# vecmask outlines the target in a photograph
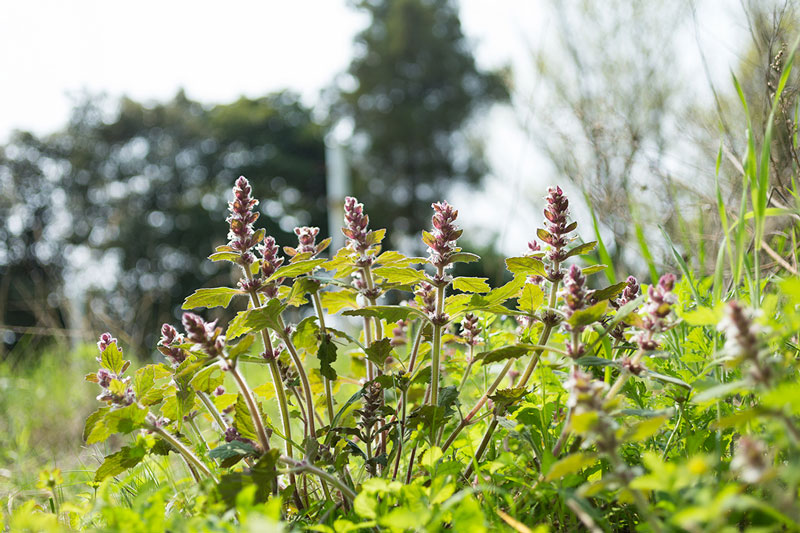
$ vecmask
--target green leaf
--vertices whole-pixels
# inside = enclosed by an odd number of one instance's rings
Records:
[[[497,390],[490,398],[495,404],[496,412],[501,413],[506,410],[509,406],[518,402],[527,395],[529,391],[526,387],[517,387],[515,388],[510,388]]]
[[[623,291],[627,284],[627,282],[621,282],[599,290],[596,290],[592,295],[597,301],[608,300],[616,296]]]
[[[678,314],[686,323],[692,326],[707,326],[716,325],[721,319],[723,314],[723,310],[721,306],[713,309],[703,306],[699,306],[694,310],[681,313],[679,309]]]
[[[587,276],[598,272],[604,272],[608,270],[608,265],[604,264],[597,264],[595,265],[588,266],[582,269],[582,274],[587,275]]]
[[[378,256],[375,260],[375,263],[384,266],[389,266],[402,267],[414,264],[423,264],[427,262],[426,258],[418,257],[408,257],[396,251],[386,251]]]
[[[551,467],[545,478],[546,482],[560,479],[570,474],[574,474],[596,463],[597,459],[596,455],[579,452],[567,456],[554,463]]]
[[[98,416],[102,409],[90,417],[91,423],[91,429],[89,429],[89,420],[85,429],[87,445],[105,441],[112,435],[116,433],[126,434],[138,429],[143,428],[146,416],[148,411],[139,407],[137,404],[132,405],[113,410],[109,409]]]
[[[603,300],[585,309],[577,310],[571,315],[567,321],[573,328],[576,327],[586,326],[600,320],[604,314],[608,305],[608,300]]]
[[[523,286],[521,295],[520,295],[517,308],[527,314],[534,314],[542,304],[544,300],[544,295],[542,290],[539,286],[532,283],[527,283]]]
[[[91,414],[86,420],[82,436],[83,440],[86,442],[97,424],[101,423],[106,414],[110,411],[110,407],[102,407],[96,411]],[[110,436],[110,432],[106,437],[100,440],[104,440]]]
[[[402,267],[389,266],[385,267],[379,267],[372,270],[375,275],[380,277],[391,283],[398,283],[404,285],[411,285],[427,279],[427,277],[423,271],[408,267]]]
[[[133,384],[134,391],[139,401],[144,405],[154,405],[160,402],[163,398],[166,388],[164,387],[155,387],[156,380],[164,378],[173,374],[167,368],[160,364],[158,365],[147,365],[139,369],[134,375]]]
[[[582,412],[584,413],[572,414],[569,425],[572,431],[578,434],[584,434],[590,430],[596,423],[599,417],[597,412],[593,411]]]
[[[299,307],[309,302],[305,297],[305,295],[319,289],[319,282],[307,277],[296,279],[291,286],[290,292],[285,300],[285,304],[295,307]]]
[[[368,360],[376,364],[379,368],[383,368],[384,364],[392,349],[390,338],[382,338],[365,349]]]
[[[522,346],[512,345],[493,350],[478,353],[475,359],[477,360],[481,360],[483,365],[487,365],[492,363],[510,359],[518,358],[532,351],[532,349]]]
[[[256,451],[252,444],[234,439],[233,441],[224,443],[217,447],[210,450],[208,456],[213,459],[223,460],[235,457],[242,457],[251,455],[255,455]]]
[[[212,254],[207,258],[213,261],[228,261],[236,263],[241,258],[241,254],[236,252],[224,251],[216,252]]]
[[[583,255],[587,254],[591,252],[595,249],[597,245],[597,241],[591,241],[577,246],[571,249],[566,255],[567,258],[572,257],[578,255]]]
[[[147,453],[147,448],[143,445],[138,445],[132,447],[126,446],[122,448],[116,453],[106,456],[103,462],[97,470],[95,474],[94,481],[99,482],[108,477],[115,476],[137,465],[143,460]]]
[[[457,252],[448,257],[451,263],[459,263],[457,262],[465,263],[469,263],[476,262],[480,260],[480,256],[472,253],[464,252]]]
[[[579,358],[575,360],[575,364],[579,366],[597,367],[598,366],[602,367],[603,366],[616,365],[617,363],[611,360],[599,357],[593,356],[585,356]]]
[[[415,315],[427,319],[426,315],[419,310],[408,306],[396,306],[369,306],[359,309],[343,311],[342,315],[351,316],[362,316],[373,317],[383,319],[389,322],[395,322],[406,319],[411,315]]]
[[[664,416],[657,416],[639,422],[630,428],[625,439],[628,442],[640,442],[656,434],[668,419],[670,417]]]
[[[238,394],[235,406],[234,420],[232,425],[236,428],[242,437],[255,441],[258,439],[254,423],[249,411],[247,404],[242,394]]]
[[[322,339],[317,355],[320,361],[320,373],[329,380],[334,381],[338,377],[336,372],[332,365],[337,359],[337,345],[332,341],[331,337],[326,335]]]
[[[366,236],[366,241],[369,246],[374,246],[372,245],[380,244],[385,237],[386,229],[380,229],[376,230],[369,230]]]
[[[202,392],[211,393],[224,382],[224,374],[218,365],[211,365],[196,373],[189,383],[196,390]]]
[[[106,347],[101,356],[101,367],[111,371],[113,373],[119,375],[128,364],[124,359],[121,351],[115,341]]]
[[[532,256],[522,256],[520,257],[512,257],[505,260],[507,270],[515,274],[521,274],[526,276],[533,275],[544,276],[546,275],[544,266],[541,260]]]
[[[304,350],[310,353],[316,352],[320,340],[319,331],[319,327],[317,323],[318,319],[314,314],[305,318],[298,323],[292,336],[292,341],[296,348],[300,350]]]
[[[231,359],[236,359],[248,351],[248,350],[253,344],[255,339],[254,335],[251,334],[246,336],[240,341],[234,345],[228,345],[228,354]]]
[[[326,259],[309,259],[299,261],[282,266],[275,271],[266,281],[267,282],[273,281],[280,278],[291,278],[306,274],[314,270],[318,266],[326,262]]]
[[[321,301],[323,308],[327,309],[330,314],[335,314],[345,308],[358,308],[357,297],[357,292],[352,289],[344,289],[337,291],[324,291],[320,293]]]
[[[491,287],[485,281],[489,278],[473,277],[458,277],[453,280],[452,284],[453,288],[464,292],[475,293],[485,293],[490,291]]]
[[[230,340],[255,330],[256,331],[268,328],[275,330],[280,329],[278,318],[286,306],[276,299],[270,299],[264,307],[239,312],[229,325],[227,330],[226,337]]]
[[[244,294],[240,291],[232,288],[225,287],[205,288],[196,290],[192,295],[185,299],[181,309],[209,308],[220,307],[227,308],[235,295],[240,294]]]

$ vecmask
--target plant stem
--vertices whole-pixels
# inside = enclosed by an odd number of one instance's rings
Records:
[[[438,404],[440,381],[441,338],[443,325],[440,320],[444,317],[444,302],[446,285],[442,280],[437,284],[436,291],[436,297],[435,320],[433,325],[432,358],[431,388],[430,405],[436,408]],[[436,440],[436,430],[437,420],[434,410],[434,416],[431,428],[431,432],[432,442]],[[440,281],[444,276],[444,268],[441,266],[437,268],[437,276]]]
[[[470,343],[468,355],[469,361],[466,369],[465,370],[458,388],[459,393],[461,392],[469,376],[471,370],[474,363],[474,359],[473,355],[474,351],[474,346]]]
[[[286,457],[281,457],[279,461],[291,467],[294,472],[305,472],[313,474],[320,478],[321,482],[327,482],[336,487],[342,494],[342,495],[352,503],[356,496],[355,492],[343,482],[330,474],[306,461],[299,461]]]
[[[215,421],[223,433],[226,431],[229,426],[224,420],[221,414],[207,394],[201,391],[195,391],[196,395],[201,401],[204,405],[209,413]]]
[[[620,391],[625,384],[628,378],[632,374],[627,370],[623,370],[617,380],[608,392],[606,396],[606,402],[611,401]],[[631,360],[631,365],[636,366],[641,360],[645,351],[640,349]]]
[[[291,339],[287,333],[282,317],[278,316],[278,324],[280,329],[277,333],[281,337],[289,352],[293,360],[302,384],[308,412],[307,419],[307,425],[308,433],[312,438],[316,439],[316,434],[314,414],[314,403],[309,380],[304,368],[303,364]]]
[[[322,304],[319,294],[319,290],[315,290],[312,294],[313,301],[319,322],[320,334],[322,339],[325,339],[327,334]],[[332,424],[335,416],[333,397],[332,384],[330,380],[323,376],[323,380],[325,388],[326,398],[326,404],[330,423]]]
[[[234,365],[233,361],[226,361],[229,367],[229,371],[236,382],[241,394],[246,403],[252,419],[261,448],[265,452],[270,449],[268,438],[263,422],[260,411],[252,395],[251,390],[247,384],[244,377]]]
[[[155,426],[152,429],[158,434],[182,455],[186,459],[188,463],[202,472],[216,483],[218,483],[217,479],[214,475],[202,461],[188,448],[175,437],[163,428]]]

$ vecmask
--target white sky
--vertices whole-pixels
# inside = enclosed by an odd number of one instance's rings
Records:
[[[184,88],[189,97],[206,103],[229,102],[243,94],[254,97],[285,87],[300,92],[308,105],[315,105],[319,91],[330,84],[336,74],[345,70],[351,57],[353,35],[368,22],[365,16],[347,6],[346,0],[230,0],[225,2],[202,0],[140,0],[136,2],[111,0],[0,0],[0,143],[6,140],[12,129],[28,129],[40,134],[58,129],[67,119],[71,105],[70,96],[86,91],[117,97],[124,94],[138,100],[162,100],[172,97],[179,88]],[[530,52],[548,33],[543,0],[461,0],[461,16],[466,35],[473,41],[479,65],[490,68],[509,63],[515,68],[517,87],[524,91],[533,86]],[[512,205],[512,211],[521,210],[515,191],[522,185],[538,184],[535,149],[518,128],[523,119],[516,110],[494,110],[486,136],[495,175],[484,192],[494,205]],[[733,60],[731,38],[724,19],[716,14],[730,0],[715,0],[705,3],[707,14],[699,19],[717,25],[701,27],[701,36],[711,50],[715,75],[725,75]],[[496,214],[489,212],[471,222],[500,232],[509,227],[509,216],[500,223]],[[522,251],[527,228],[504,236],[512,250]],[[517,211],[523,228],[539,222],[538,212],[529,219]],[[469,193],[455,191],[453,200],[468,201]],[[693,40],[686,43],[687,57],[697,53]]]

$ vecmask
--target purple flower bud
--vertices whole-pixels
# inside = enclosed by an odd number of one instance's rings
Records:
[[[433,239],[424,239],[428,247],[430,263],[438,268],[443,268],[449,266],[451,256],[458,251],[456,244],[456,240],[461,236],[462,232],[454,223],[458,215],[458,211],[452,206],[445,201],[432,204],[434,211],[432,219],[433,230],[431,233]]]
[[[468,345],[474,346],[480,343],[480,337],[482,330],[479,324],[479,321],[477,317],[471,313],[467,313],[461,321],[461,335],[466,341]]]
[[[295,250],[299,254],[309,253],[313,255],[317,254],[316,239],[319,232],[319,227],[309,227],[305,226],[303,227],[297,227],[293,230],[298,237],[299,247]]]
[[[186,331],[188,340],[196,344],[200,345],[209,356],[214,357],[221,355],[224,348],[224,339],[221,335],[221,328],[216,327],[216,321],[210,322],[205,322],[200,316],[187,312],[182,315],[182,322]]]
[[[230,229],[228,235],[229,241],[228,245],[238,252],[244,256],[257,243],[254,234],[253,225],[260,215],[252,210],[259,202],[250,195],[252,191],[248,181],[243,175],[237,179],[233,189],[234,200],[229,203],[229,215],[226,220],[229,224]]]
[[[344,216],[345,227],[341,229],[343,233],[348,240],[347,248],[362,255],[368,250],[370,246],[367,241],[369,217],[364,212],[364,207],[362,203],[358,203],[357,199],[353,197],[345,197]]]
[[[546,237],[541,235],[543,241],[551,247],[546,254],[547,259],[552,262],[562,262],[566,257],[567,252],[564,249],[569,241],[567,234],[574,229],[574,224],[567,224],[569,212],[569,201],[559,186],[548,188],[548,195],[546,198],[546,206],[544,210],[545,220]]]
[[[572,264],[564,279],[564,286],[561,292],[565,306],[564,311],[567,317],[570,317],[575,311],[583,309],[587,307],[590,301],[591,296],[594,291],[588,290],[585,287],[586,279],[579,266]]]
[[[644,315],[641,322],[641,330],[634,337],[641,350],[650,351],[657,349],[659,345],[653,336],[671,327],[666,319],[671,314],[671,306],[678,301],[672,291],[676,277],[670,273],[662,276],[657,285],[648,287],[648,298],[643,308]]]
[[[634,300],[638,297],[641,291],[638,281],[634,276],[629,276],[626,281],[627,283],[621,294],[616,301],[617,306],[621,307]]]
[[[110,333],[107,332],[100,335],[99,340],[97,344],[98,349],[101,354],[112,344],[117,344],[117,339],[113,337]]]
[[[436,292],[434,287],[430,283],[423,281],[418,284],[414,292],[417,297],[421,300],[420,308],[431,317],[436,313]]]
[[[225,395],[226,390],[224,386],[221,385],[217,387],[214,392],[214,395],[218,397],[223,395],[224,393]]]
[[[390,342],[391,346],[399,346],[407,344],[406,336],[407,336],[408,321],[404,320],[399,320],[395,326],[392,331],[392,338]]]
[[[106,388],[110,385],[111,380],[116,377],[108,370],[104,368],[100,368],[97,372],[96,375],[98,383],[101,387]]]

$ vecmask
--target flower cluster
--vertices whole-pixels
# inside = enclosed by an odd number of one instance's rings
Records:
[[[586,279],[579,266],[572,264],[564,279],[563,290],[560,292],[564,302],[563,310],[567,318],[571,317],[575,312],[586,308],[591,303],[592,297],[594,291],[586,289]],[[566,342],[567,352],[574,358],[580,357],[586,348],[580,343],[580,336],[576,334],[574,342]],[[574,331],[578,334],[584,329],[584,325],[573,328],[568,322],[564,322],[564,328],[568,331]]]
[[[348,240],[346,247],[363,258],[370,247],[368,240],[368,229],[369,217],[364,212],[364,207],[362,203],[359,203],[355,197],[346,197],[344,207],[344,217],[345,227],[341,229],[343,233]]]
[[[200,316],[187,312],[182,315],[182,322],[186,333],[186,337],[189,341],[199,345],[208,356],[215,357],[223,355],[225,344],[225,337],[221,335],[222,329],[216,325],[217,321],[209,322],[205,322]]]
[[[165,323],[161,329],[162,336],[158,343],[157,348],[169,361],[173,367],[177,367],[186,359],[187,353],[180,346],[185,340],[183,336],[172,326]]]
[[[284,258],[279,255],[279,248],[273,236],[267,236],[261,245],[256,248],[262,258],[260,262],[260,269],[262,276],[262,282],[259,291],[265,293],[269,298],[273,298],[277,296],[279,287],[285,278],[278,278],[268,283],[264,282],[273,275],[284,262]]]
[[[407,335],[409,322],[408,320],[400,319],[396,324],[392,331],[391,346],[401,346],[407,344]]]
[[[414,292],[418,299],[417,303],[418,303],[421,310],[428,315],[428,316],[432,321],[436,316],[436,289],[429,283],[422,280],[417,286]]]
[[[130,377],[121,377],[128,365],[125,363],[118,375],[107,368],[101,368],[94,374],[89,374],[86,380],[95,382],[102,388],[102,392],[97,396],[97,400],[105,402],[112,407],[124,407],[133,404],[136,400],[136,396],[132,387]],[[118,342],[116,338],[112,337],[110,333],[103,333],[100,337],[97,345],[101,355],[97,358],[99,363],[102,359],[103,352],[110,348],[122,351],[118,346]]]
[[[253,225],[260,215],[252,210],[259,202],[251,196],[252,189],[248,181],[244,176],[240,176],[237,180],[233,189],[235,199],[229,203],[229,215],[226,220],[229,224],[228,245],[235,251],[241,254],[241,263],[245,265],[250,264],[255,260],[250,251],[258,242],[253,229]]]
[[[638,281],[634,276],[629,276],[626,281],[626,286],[618,297],[614,300],[610,301],[611,306],[616,309],[620,309],[625,305],[636,299],[639,295],[641,291]],[[624,340],[624,330],[631,325],[623,321],[616,325],[616,327],[609,333],[612,337],[620,342]]]
[[[451,264],[451,258],[458,250],[456,246],[456,240],[461,236],[462,232],[454,223],[458,215],[458,211],[445,201],[432,204],[434,211],[432,219],[433,231],[429,234],[425,235],[423,240],[428,247],[429,255],[429,262],[438,269],[443,269]]]
[[[744,362],[749,363],[749,377],[755,384],[767,384],[772,375],[772,370],[768,363],[762,356],[762,344],[759,339],[760,328],[753,320],[753,312],[744,308],[735,301],[730,301],[726,307],[724,318],[718,323],[718,329],[725,333],[726,339],[724,351],[731,360],[732,364],[738,364]]]
[[[576,365],[573,369],[570,377],[565,384],[565,388],[571,393],[566,403],[571,411],[573,417],[588,413],[597,413],[597,419],[588,430],[590,435],[594,440],[600,452],[611,453],[615,450],[617,444],[616,437],[617,423],[605,410],[605,395],[607,387],[605,383],[594,379],[591,375],[580,370]]]
[[[316,238],[320,231],[318,227],[312,227],[305,226],[294,228],[294,232],[298,238],[298,248],[284,247],[284,250],[289,256],[294,257],[298,255],[307,254],[309,258],[313,257],[325,249],[331,241],[328,239],[319,244],[316,243]]]
[[[475,346],[481,342],[480,337],[482,330],[480,326],[478,317],[471,313],[466,313],[461,322],[461,335],[469,346]]]
[[[644,314],[641,318],[640,330],[634,337],[641,350],[648,351],[656,350],[659,346],[658,342],[654,338],[656,334],[667,330],[671,325],[667,319],[671,312],[672,305],[677,302],[677,298],[672,292],[676,277],[670,273],[662,276],[657,285],[648,287],[648,298],[643,308]]]
[[[559,186],[548,188],[547,204],[544,210],[545,219],[545,230],[540,230],[539,237],[551,247],[546,251],[545,257],[553,264],[559,264],[565,260],[568,254],[565,248],[569,241],[568,234],[575,229],[577,223],[567,223],[569,212],[569,201]],[[548,274],[553,279],[560,279],[562,273],[553,267]]]

